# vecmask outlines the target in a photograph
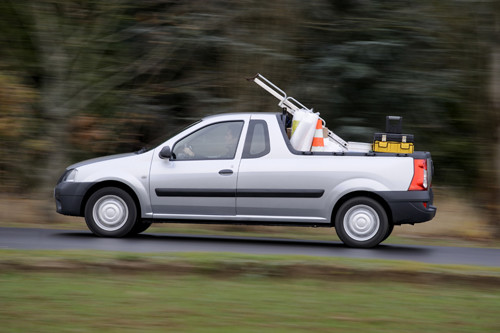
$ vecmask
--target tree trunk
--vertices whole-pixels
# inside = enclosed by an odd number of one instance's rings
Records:
[[[486,94],[487,98],[483,108],[483,118],[480,123],[480,129],[479,148],[482,152],[482,164],[478,191],[482,196],[482,200],[491,229],[491,233],[493,237],[500,238],[500,2],[492,3],[489,8],[492,15],[488,17],[487,23],[482,25],[490,29],[483,31],[488,32],[483,37],[487,42],[487,48],[489,51],[488,66],[486,68],[489,74],[487,78]]]
[[[493,140],[491,143],[493,146],[491,159],[492,157],[491,187],[489,208],[490,212],[490,219],[496,236],[500,238],[500,120],[499,122],[500,114],[500,15],[497,9],[495,16],[493,35],[494,39],[492,47],[491,64],[491,78],[489,91],[491,104],[491,118],[493,133],[492,132]],[[496,7],[500,10],[500,6]]]

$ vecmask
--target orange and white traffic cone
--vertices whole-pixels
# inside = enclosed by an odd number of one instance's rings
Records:
[[[311,147],[311,151],[313,152],[317,152],[324,151],[325,147],[324,148],[323,128],[321,119],[318,119],[315,132],[312,143]]]

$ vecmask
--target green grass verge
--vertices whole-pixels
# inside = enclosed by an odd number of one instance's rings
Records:
[[[89,250],[43,250],[7,250],[0,250],[0,271],[86,272],[113,272],[124,273],[159,272],[167,274],[204,274],[221,276],[256,275],[267,277],[313,278],[321,279],[342,278],[367,280],[368,279],[389,278],[415,282],[424,281],[433,281],[483,283],[500,286],[500,267],[489,267],[465,265],[444,265],[430,264],[411,261],[360,259],[336,257],[318,257],[294,255],[260,255],[229,253],[136,253]]]
[[[0,332],[268,332],[499,332],[498,310],[500,306],[500,269],[486,267],[424,264],[411,262],[294,256],[245,255],[224,253],[201,253],[179,254],[152,253],[146,254],[91,251],[34,251],[0,250]]]
[[[498,312],[500,297],[498,291],[453,285],[447,286],[426,286],[403,283],[329,281],[304,279],[298,280],[279,280],[263,277],[237,277],[218,279],[197,275],[189,275],[179,278],[145,274],[136,275],[86,274],[75,274],[63,275],[35,273],[17,273],[13,274],[0,274],[0,293],[2,297],[0,308],[1,330],[5,332],[248,332],[485,332],[499,332]]]

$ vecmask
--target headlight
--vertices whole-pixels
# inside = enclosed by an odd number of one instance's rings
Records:
[[[59,181],[59,183],[62,182],[74,182],[78,171],[77,169],[72,169],[65,171],[65,172],[61,177]]]

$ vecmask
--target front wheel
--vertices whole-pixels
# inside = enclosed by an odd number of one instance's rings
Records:
[[[376,246],[385,239],[389,229],[389,225],[386,211],[376,200],[366,197],[356,197],[350,199],[343,203],[339,209],[335,218],[335,228],[338,236],[342,242],[351,247],[368,248]]]
[[[141,222],[139,219],[129,233],[128,236],[134,236],[139,234],[147,230],[151,225],[151,223]]]
[[[137,208],[135,203],[131,196],[125,191],[119,188],[107,187],[98,190],[90,196],[85,208],[85,218],[88,228],[96,235],[104,237],[123,237],[129,234],[133,229],[136,224],[137,216]]]

